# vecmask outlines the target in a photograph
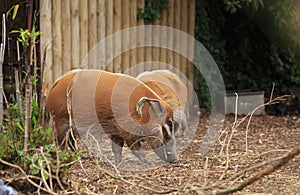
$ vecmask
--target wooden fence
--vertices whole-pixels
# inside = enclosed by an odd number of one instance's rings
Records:
[[[45,78],[48,84],[52,83],[63,74],[72,69],[80,68],[81,62],[87,54],[97,43],[116,32],[131,27],[145,25],[143,20],[137,20],[137,8],[144,8],[145,0],[40,0],[40,29],[43,34],[41,36],[41,57],[46,49],[46,73]],[[111,65],[107,66],[106,69],[113,72],[123,72],[133,65],[149,61],[159,61],[171,65],[175,67],[192,81],[193,73],[191,64],[186,58],[175,52],[166,49],[154,47],[140,47],[125,52],[120,55],[115,57]],[[178,29],[193,36],[194,30],[195,0],[169,0],[169,4],[167,9],[161,11],[160,20],[156,20],[151,24],[166,26]],[[113,57],[113,54],[120,52],[123,46],[132,43],[138,39],[132,35],[128,34],[128,36],[117,37],[105,42],[105,59]],[[173,47],[188,48],[193,47],[193,43],[175,40],[172,34],[158,36],[154,33],[150,36],[145,36],[145,32],[140,32],[137,37],[154,43],[161,41],[160,39],[170,39],[169,44],[174,44]],[[100,68],[95,64],[88,64],[88,68]],[[146,69],[145,65],[140,65],[139,71]]]

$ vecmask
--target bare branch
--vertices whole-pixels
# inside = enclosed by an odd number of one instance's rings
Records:
[[[142,178],[138,178],[141,180],[147,182],[148,186],[141,184],[137,182],[133,182],[126,179],[121,175],[118,169],[112,162],[107,159],[105,155],[103,155],[103,156],[108,163],[112,166],[116,173],[116,174],[113,173],[100,166],[97,159],[95,160],[98,162],[96,162],[98,170],[104,174],[105,175],[110,177],[115,180],[117,180],[130,185],[139,187],[140,188],[150,191],[156,194],[167,194],[172,192],[176,192],[180,190],[179,188],[169,188],[162,186],[158,186]],[[87,131],[87,136],[91,136],[89,137],[96,142],[97,150],[97,151],[101,153],[100,145],[99,144],[95,137]],[[164,190],[158,190],[151,187],[148,187],[150,186],[154,186],[159,188]],[[137,178],[139,177],[134,177]]]
[[[4,161],[4,160],[0,158],[0,163],[4,164],[8,166],[16,169],[20,171],[24,176],[27,181],[32,185],[38,189],[39,189],[47,193],[54,195],[55,195],[57,194],[53,192],[48,190],[47,189],[40,186],[32,180],[31,179],[30,180],[31,176],[26,174],[26,172],[19,166],[14,164],[8,163],[10,162]]]
[[[217,195],[224,195],[239,191],[246,187],[246,186],[250,185],[261,178],[272,173],[283,166],[285,164],[295,157],[296,156],[300,154],[300,147],[299,147],[291,150],[291,151],[279,158],[279,160],[266,168],[262,170],[252,177],[236,186],[232,188],[229,188],[225,190],[214,193]]]

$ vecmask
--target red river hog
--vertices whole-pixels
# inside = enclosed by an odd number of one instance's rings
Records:
[[[174,117],[175,126],[175,130],[181,129],[183,135],[186,135],[187,125],[186,109],[187,99],[187,94],[188,96],[187,88],[181,79],[174,73],[168,70],[156,70],[152,71],[147,71],[139,74],[136,78],[143,82],[149,87],[165,101],[167,102],[173,111]]]
[[[163,160],[167,162],[177,162],[178,160],[176,152],[174,130],[173,113],[172,109],[167,102],[166,102],[150,88],[136,78],[123,74],[113,73],[97,70],[75,70],[64,75],[55,82],[49,92],[47,102],[48,109],[53,119],[55,129],[57,133],[59,144],[65,137],[67,132],[71,125],[76,127],[77,122],[90,123],[88,119],[94,114],[99,124],[112,141],[112,150],[114,154],[116,163],[119,164],[122,159],[122,149],[125,143],[138,158],[141,162],[148,162],[144,154],[141,149],[141,140],[146,140],[149,144],[154,152]],[[86,102],[91,101],[93,103],[87,106]],[[76,110],[79,106],[80,113]],[[71,112],[67,110],[71,106]]]

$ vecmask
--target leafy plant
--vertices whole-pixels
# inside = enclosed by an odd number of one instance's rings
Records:
[[[196,7],[195,38],[202,44],[203,44],[213,57],[220,69],[221,69],[227,61],[227,53],[225,47],[226,43],[222,38],[222,29],[225,24],[225,17],[222,13],[224,9],[223,5],[217,0],[206,1],[202,0],[196,0]],[[206,108],[211,106],[211,99],[207,85],[201,73],[195,70],[194,72],[195,78],[195,85],[199,87],[197,89],[198,97],[200,100],[200,106]],[[212,77],[209,82],[214,82]]]
[[[27,29],[19,28],[21,29],[11,31],[11,33],[18,33],[19,35],[18,39],[22,44],[23,48],[23,52],[20,52],[24,55],[20,63],[26,68],[22,73],[22,77],[15,80],[18,83],[19,79],[24,86],[19,87],[19,84],[16,84],[20,90],[16,90],[17,102],[19,103],[10,103],[6,116],[4,120],[2,131],[0,131],[0,158],[16,165],[25,171],[30,175],[36,176],[35,179],[40,178],[41,183],[34,186],[46,187],[51,186],[51,189],[55,189],[57,185],[63,188],[59,180],[63,176],[68,172],[70,165],[76,161],[81,154],[81,152],[68,152],[60,150],[53,142],[52,137],[52,132],[50,128],[45,128],[39,118],[39,110],[38,97],[33,95],[37,93],[36,86],[40,78],[36,74],[37,66],[36,68],[37,59],[34,59],[33,51],[41,32],[37,31],[36,24],[38,12],[33,13],[31,8],[27,20],[30,21]],[[14,20],[17,15],[20,5],[24,3],[29,4],[33,8],[34,6],[31,1],[25,1],[12,7],[7,13],[6,18]],[[26,89],[22,93],[18,93],[22,89]],[[0,165],[1,169],[5,168],[1,163]],[[25,108],[19,109],[23,104]]]
[[[254,8],[257,9],[264,6],[264,0],[224,0],[225,10],[233,14],[234,14],[238,11],[244,6],[242,5],[250,5]]]
[[[9,16],[12,12],[12,16],[11,19],[14,20],[15,19],[18,12],[19,8],[21,4],[25,3],[26,2],[21,2],[23,3],[17,4],[15,5],[10,8],[6,13],[6,18],[7,20]]]
[[[241,1],[239,0],[226,0],[224,1],[225,5],[225,9],[226,11],[230,11],[232,13],[236,13],[238,9],[239,10],[242,6],[241,5]]]
[[[264,6],[267,10],[269,5],[261,1],[224,0],[222,4],[218,3],[220,0],[196,0],[196,18],[195,35],[196,39],[202,43],[214,58],[222,74],[225,84],[227,90],[263,90],[266,94],[270,94],[273,83],[275,83],[275,92],[278,94],[288,93],[291,86],[296,86],[300,84],[300,60],[297,60],[296,50],[292,50],[287,47],[281,47],[272,42],[251,19],[248,15],[243,12],[237,7],[238,10],[234,13],[227,8],[228,2],[235,2],[242,6],[250,5],[255,8]],[[195,72],[196,81],[199,86],[198,91],[201,106],[206,108],[209,104],[210,98],[207,93],[209,93],[205,86],[205,81],[200,73]]]
[[[137,19],[144,19],[145,23],[150,23],[157,19],[160,19],[160,14],[161,10],[168,8],[169,0],[145,0],[145,4],[144,8],[138,8],[137,11]]]
[[[4,130],[5,131],[0,132],[0,158],[13,162],[17,156],[17,153],[15,149],[14,145],[17,144],[17,140],[15,140],[16,142],[15,144],[12,138],[12,134],[8,131]]]
[[[59,176],[61,177],[69,173],[69,165],[75,161],[80,157],[81,153],[81,152],[68,153],[68,152],[60,150],[57,146],[53,144],[49,144],[39,149],[39,150],[35,149],[33,153],[31,153],[26,157],[27,163],[30,167],[29,172],[30,174],[35,176],[39,176],[43,175],[44,179],[47,180],[49,179],[49,175],[52,174],[56,175],[55,171],[59,170]]]
[[[31,32],[27,29],[20,28],[19,30],[14,30],[10,32],[15,33],[19,33],[20,38],[18,38],[19,42],[21,42],[23,46],[29,46],[29,40],[33,40],[34,43],[35,41],[40,34],[42,34],[42,33],[38,31],[36,32],[34,27],[32,30],[32,32]]]
[[[13,103],[10,107],[10,118],[6,119],[3,127],[3,131],[0,132],[0,158],[10,162],[12,162],[22,167],[26,161],[28,168],[28,174],[35,176],[40,177],[47,181],[50,179],[50,175],[58,175],[60,178],[67,174],[69,170],[71,164],[79,158],[82,152],[68,152],[61,150],[52,142],[51,129],[49,128],[44,129],[38,122],[37,118],[38,114],[38,107],[37,103],[33,100],[32,109],[32,131],[30,132],[30,136],[28,146],[28,152],[26,156],[24,153],[24,125],[20,121],[18,113],[18,105]]]

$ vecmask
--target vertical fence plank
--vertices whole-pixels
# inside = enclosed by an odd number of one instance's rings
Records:
[[[180,38],[181,44],[180,46],[182,51],[184,55],[182,57],[181,55],[180,64],[180,71],[185,75],[187,75],[187,46],[188,42],[187,36],[184,36]],[[186,1],[181,1],[181,16],[180,21],[181,19],[181,25],[180,30],[186,33],[188,33],[188,26],[187,13],[188,9],[187,4],[190,2]]]
[[[62,20],[62,72],[65,73],[71,69],[71,26],[70,0],[63,0],[61,1],[62,7],[61,6]]]
[[[144,48],[144,49],[145,59],[144,57],[145,62],[149,62],[152,61],[152,47],[148,46]],[[149,29],[149,32],[145,33],[148,35],[146,36],[145,37],[145,42],[147,45],[151,45],[152,43],[152,31],[153,30]],[[152,68],[152,63],[145,63],[148,65],[144,65],[144,69],[147,70]],[[147,66],[149,67],[146,67]]]
[[[180,25],[181,21],[180,16],[181,18],[181,13],[180,4],[181,0],[175,0],[174,3],[174,28],[180,30]],[[181,57],[178,53],[174,53],[174,65],[176,69],[180,70],[180,57]],[[174,40],[174,48],[175,50],[179,50],[181,46],[181,41],[180,37],[176,36],[176,34],[175,33]]]
[[[188,33],[193,37],[194,37],[195,21],[195,14],[196,4],[196,0],[190,0],[188,6]],[[191,61],[189,64],[187,73],[189,81],[193,84],[194,76],[194,69],[193,64]],[[189,55],[193,55],[191,56],[190,56],[192,59],[194,52],[194,41],[192,40],[190,40],[188,44],[188,47]]]
[[[54,79],[55,79],[59,78],[62,74],[62,46],[61,42],[62,44],[61,21],[61,15],[62,17],[61,10],[61,1],[59,0],[53,0],[52,9],[53,16],[52,20],[52,24],[53,38],[54,36],[53,43],[53,64],[55,65],[53,68],[53,73]]]
[[[44,0],[40,2],[41,10],[41,30],[43,33],[41,37],[41,47],[43,52],[47,44],[53,41],[48,48],[46,61],[47,79],[50,83],[67,71],[71,69],[79,68],[81,60],[85,57],[89,50],[106,37],[125,28],[137,26],[141,25],[145,25],[143,19],[137,20],[137,8],[144,8],[145,0],[131,0],[127,1],[117,0],[64,0],[60,1],[56,0]],[[100,53],[95,56],[95,60],[99,63],[95,63],[89,67],[92,68],[104,69],[103,64],[113,60],[112,64],[105,69],[114,72],[121,72],[126,70],[132,65],[149,61],[165,62],[170,65],[172,65],[188,76],[189,80],[193,81],[193,74],[192,65],[176,53],[162,48],[144,47],[146,45],[156,44],[160,41],[167,41],[169,48],[180,49],[184,48],[187,51],[193,51],[194,42],[187,42],[179,37],[174,37],[174,34],[167,35],[162,31],[159,37],[155,32],[146,32],[142,29],[137,33],[136,37],[133,37],[135,33],[130,33],[120,38],[106,42]],[[156,20],[154,24],[176,28],[192,35],[194,34],[195,0],[184,1],[180,0],[169,0],[169,5],[167,10],[162,10],[160,20]],[[112,60],[114,54],[119,53],[123,47],[130,47],[135,44],[144,46],[126,52]],[[148,68],[142,65],[136,68],[139,73]],[[165,66],[154,68],[166,68]]]
[[[45,56],[44,55],[44,52],[46,52],[45,67],[44,66],[45,72],[48,74],[44,74],[45,88],[46,90],[43,92],[46,96],[49,84],[53,83],[54,82],[53,73],[53,67],[52,58],[53,60],[52,53],[52,42],[51,44],[52,38],[52,26],[51,28],[52,22],[51,24],[52,18],[52,11],[51,0],[44,0],[40,2],[40,9],[41,13],[40,18],[40,31],[44,33],[41,36],[41,44],[40,42],[41,50],[41,57]]]
[[[97,0],[88,0],[88,53],[97,43]],[[89,61],[89,67],[93,69],[97,69],[96,68],[97,63],[96,62],[98,54],[94,53],[92,57],[92,61]]]
[[[137,68],[138,73],[143,72],[144,68],[144,65],[141,63],[144,62],[145,56],[145,48],[143,47],[138,47],[137,50],[137,63],[140,65]],[[144,44],[145,35],[144,34],[144,29],[140,28],[139,27],[137,34],[138,42],[137,40],[137,45],[139,46],[143,46]],[[137,0],[137,9],[143,9],[144,7],[144,0]],[[143,26],[144,24],[144,23],[143,19],[139,19],[137,22],[138,27],[139,26]]]
[[[198,103],[198,101],[194,96],[193,94],[194,90],[193,85],[194,87],[194,66],[192,62],[189,62],[188,67],[187,75],[191,85],[188,85],[189,99],[189,105],[192,105],[196,103],[194,102]],[[196,4],[196,0],[190,0],[190,3],[188,7],[189,11],[188,20],[188,32],[190,35],[194,37],[195,23],[195,16]],[[194,54],[194,40],[191,40],[189,43],[188,47],[188,51],[191,56],[190,56],[193,60]]]
[[[106,26],[105,28],[106,32],[106,36],[108,36],[112,34],[113,32],[113,25],[114,19],[113,21],[114,13],[113,14],[114,6],[114,1],[112,0],[106,0],[105,5],[106,3]],[[110,40],[106,41],[106,58],[105,60],[106,70],[109,71],[113,72],[113,66],[112,64],[108,64],[108,61],[112,59],[113,55],[113,49],[114,49],[113,45],[113,41],[112,39],[108,39]]]
[[[78,68],[80,63],[80,41],[78,40],[80,36],[79,14],[79,0],[70,0],[71,8],[71,57],[72,55],[71,59],[72,65],[71,63],[71,68],[74,69]]]
[[[169,0],[169,9],[167,15],[168,19],[167,20],[167,26],[173,28],[174,26],[174,0]],[[167,64],[174,66],[174,55],[173,51],[168,50],[167,53]],[[168,48],[172,49],[174,46],[174,34],[170,33],[167,37]]]
[[[106,34],[106,1],[104,0],[98,0],[97,9],[97,39],[98,43],[101,43],[101,47],[98,47],[97,61],[97,65],[96,69],[101,69],[103,70],[105,65],[106,47],[106,42],[104,42],[104,41]]]
[[[130,14],[130,22],[129,26],[132,27],[136,27],[137,25],[137,0],[130,0],[130,8],[129,6]],[[137,48],[134,48],[129,52],[130,56],[129,62],[130,60],[130,66],[135,66],[137,63]],[[136,36],[136,31],[130,34],[130,45],[132,49],[136,44],[136,39],[135,34]],[[129,69],[131,70],[129,73],[134,76],[137,74],[137,70],[136,67],[133,69]],[[132,28],[131,31],[133,30]]]
[[[122,60],[121,55],[117,56],[116,55],[120,54],[121,50],[122,40],[120,36],[114,36],[113,49],[114,47],[114,55],[115,57],[113,61],[114,72],[120,73],[121,71],[122,73],[121,60]],[[120,2],[123,0],[114,0],[114,7],[113,28],[113,32],[115,33],[121,30],[121,25],[122,21],[121,14],[122,11],[121,6],[122,3]]]
[[[153,35],[152,30],[150,27],[148,32],[145,32],[145,45],[149,45],[146,47],[145,48],[145,62],[149,62],[152,61],[152,46],[151,48],[152,42],[152,37]],[[144,65],[149,67],[144,67],[145,70],[150,69],[151,69],[152,65],[152,63],[146,63],[146,65]]]
[[[152,51],[152,58],[151,60],[155,63],[152,63],[152,68],[155,69],[160,69],[159,63],[160,55],[160,48],[158,47],[151,47]],[[160,32],[155,30],[158,28],[153,28],[152,31],[151,35],[152,37],[152,41],[153,45],[159,45],[160,39]],[[156,19],[155,20],[153,23],[153,25],[160,25],[160,20]]]
[[[161,13],[160,25],[165,26],[167,26],[167,9],[169,8],[162,10]],[[160,59],[159,61],[163,63],[167,63],[167,50],[164,48],[160,48]],[[164,43],[165,43],[167,39],[167,35],[165,31],[162,31],[160,35],[161,40],[160,41]],[[162,65],[161,65],[160,69],[166,69],[167,67],[168,66]]]
[[[80,0],[79,3],[79,12],[80,30],[80,62],[78,63],[82,63],[81,62],[88,52],[88,1],[86,0]],[[82,64],[83,68],[88,68],[89,66],[89,64]]]
[[[121,6],[122,7],[121,12],[121,26],[122,30],[128,28],[129,28],[130,20],[130,2],[126,1],[123,0]],[[121,59],[122,65],[121,64],[122,69],[121,73],[122,72],[128,71],[129,67],[130,59],[129,55],[129,51],[122,53],[122,61]],[[130,43],[130,34],[128,33],[122,33],[122,39],[121,44],[122,42],[122,48],[128,48]],[[129,32],[128,30],[124,32]]]

